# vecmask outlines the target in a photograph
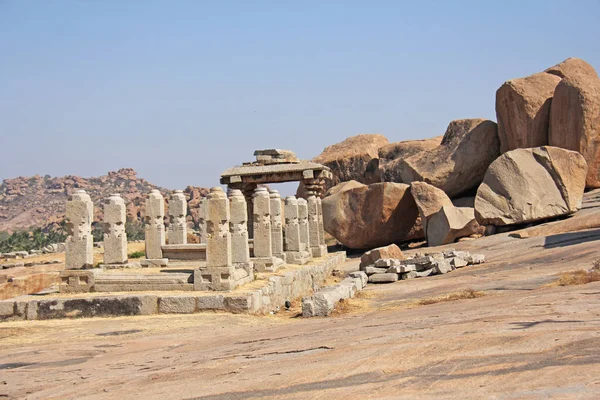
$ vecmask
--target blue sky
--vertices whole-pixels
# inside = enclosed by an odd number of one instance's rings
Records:
[[[35,174],[97,176],[122,167],[134,167],[148,181],[172,189],[193,185],[209,187],[217,184],[220,171],[250,159],[255,149],[276,147],[293,150],[302,158],[313,158],[327,146],[359,133],[383,133],[391,142],[442,135],[450,120],[473,117],[495,118],[494,103],[496,89],[506,80],[538,72],[569,57],[580,57],[600,69],[600,1],[493,1],[361,1],[16,1],[0,0],[0,179]]]

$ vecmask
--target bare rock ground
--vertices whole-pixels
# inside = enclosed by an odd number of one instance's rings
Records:
[[[492,398],[497,399],[600,398],[600,282],[564,287],[553,285],[560,273],[590,267],[593,260],[599,257],[600,228],[519,239],[505,234],[434,248],[438,250],[451,247],[486,254],[486,263],[442,275],[382,285],[369,285],[360,299],[351,300],[345,312],[329,318],[296,319],[296,310],[263,317],[212,313],[178,316],[167,315],[123,318],[9,322],[0,325],[0,395],[4,398],[51,399],[111,399],[115,398],[174,399],[305,399]],[[484,291],[484,297],[423,305],[418,301],[466,289]],[[344,268],[348,270],[358,269],[359,259],[351,259]],[[586,216],[600,212],[584,205]]]

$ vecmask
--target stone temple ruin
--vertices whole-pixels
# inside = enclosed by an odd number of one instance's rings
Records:
[[[125,230],[125,203],[119,194],[113,194],[104,200],[104,260],[94,268],[91,228],[93,208],[91,198],[81,189],[70,197],[67,204],[68,233],[66,270],[61,273],[60,293],[157,291],[230,292],[255,280],[257,273],[274,274],[283,266],[307,266],[294,271],[296,277],[307,281],[289,289],[287,294],[278,298],[279,304],[317,288],[313,284],[315,265],[320,263],[325,268],[316,273],[324,280],[335,264],[344,258],[341,253],[328,254],[324,236],[321,200],[325,179],[331,176],[329,169],[322,165],[297,159],[292,152],[279,150],[265,150],[255,152],[256,161],[224,171],[220,182],[228,186],[228,194],[220,187],[213,187],[208,195],[200,204],[200,243],[187,243],[187,201],[181,189],[171,192],[168,202],[168,226],[165,228],[165,200],[159,190],[152,190],[145,203],[145,257],[138,264],[127,261],[127,240]],[[282,199],[277,190],[267,189],[266,184],[301,180],[308,189],[308,200],[291,196]]]

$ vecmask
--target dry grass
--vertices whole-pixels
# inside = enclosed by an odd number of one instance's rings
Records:
[[[340,300],[336,305],[334,309],[331,314],[332,317],[337,317],[345,315],[352,313],[358,313],[372,311],[371,299],[377,296],[371,292],[359,291],[353,298],[345,299]]]
[[[452,301],[464,299],[470,299],[484,297],[485,293],[481,291],[477,291],[471,288],[458,292],[449,293],[445,295],[441,296],[434,297],[422,299],[418,301],[417,305],[425,305],[434,304],[442,302]]]
[[[600,270],[594,269],[588,271],[582,270],[570,271],[562,274],[556,282],[556,285],[560,286],[579,285],[585,284],[593,282],[600,281]]]

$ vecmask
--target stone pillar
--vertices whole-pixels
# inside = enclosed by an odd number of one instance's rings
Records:
[[[167,264],[162,254],[162,247],[165,243],[164,210],[164,199],[161,193],[157,189],[153,189],[150,193],[145,204],[145,242],[146,258],[149,260],[157,260],[158,264],[160,265]],[[142,265],[152,265],[152,262],[148,263],[142,263]]]
[[[119,264],[126,264],[128,260],[127,253],[127,238],[125,230],[126,216],[126,206],[124,201],[119,194],[111,194],[108,198],[104,200],[104,264],[112,265]]]
[[[317,197],[318,211],[319,224],[320,240],[321,240],[320,244],[325,247],[325,251],[327,251],[327,248],[325,240],[324,222],[323,217],[322,201],[320,197]]]
[[[309,238],[309,245],[312,257],[324,257],[327,253],[327,248],[322,243],[324,242],[321,231],[321,225],[319,219],[319,201],[315,195],[311,195],[307,200],[308,216]]]
[[[259,272],[266,271],[275,271],[284,261],[273,256],[272,248],[271,225],[271,220],[270,197],[268,190],[264,187],[260,187],[255,190],[253,197],[253,206],[254,216],[253,220],[254,232],[254,262],[255,266]]]
[[[169,206],[169,216],[168,239],[168,244],[187,244],[187,223],[186,219],[187,213],[187,201],[182,190],[176,190],[170,195]]]
[[[220,187],[212,187],[208,196],[206,208],[207,214],[207,255],[206,266],[199,269],[194,272],[194,290],[231,290],[235,288],[234,268],[232,260],[232,239],[230,231],[230,209],[229,202],[225,193]]]
[[[248,242],[247,217],[247,207],[245,198],[241,191],[236,189],[230,191],[229,199],[230,203],[230,213],[231,217],[230,224],[231,241],[232,249],[232,262],[234,266],[246,269],[250,272],[250,255]]]
[[[298,213],[299,223],[300,237],[301,247],[303,251],[311,252],[309,245],[309,233],[308,214],[308,210],[307,201],[301,198],[296,201],[298,201]]]
[[[310,260],[310,256],[308,252],[303,249],[303,245],[300,238],[300,230],[298,214],[298,200],[293,196],[288,196],[285,200],[285,246],[286,262],[292,264],[296,264],[300,265],[304,264]]]
[[[91,231],[91,225],[93,218],[93,204],[89,195],[83,190],[78,190],[71,195],[66,205],[66,217],[68,237],[66,241],[66,254],[65,269],[84,269],[93,267],[93,239]]]
[[[198,215],[199,221],[199,239],[200,243],[206,244],[207,240],[207,236],[206,229],[207,231],[206,216],[207,218],[206,210],[207,198],[201,198],[199,205],[199,211]]]
[[[277,257],[285,261],[285,256],[283,248],[283,235],[282,212],[282,207],[281,196],[277,190],[271,189],[269,192],[270,199],[271,219],[271,234],[272,252],[273,256]]]
[[[248,230],[249,238],[254,238],[254,225],[253,221],[254,213],[254,205],[253,198],[254,192],[257,187],[257,184],[244,184],[241,190],[245,198],[247,206],[248,224]]]

